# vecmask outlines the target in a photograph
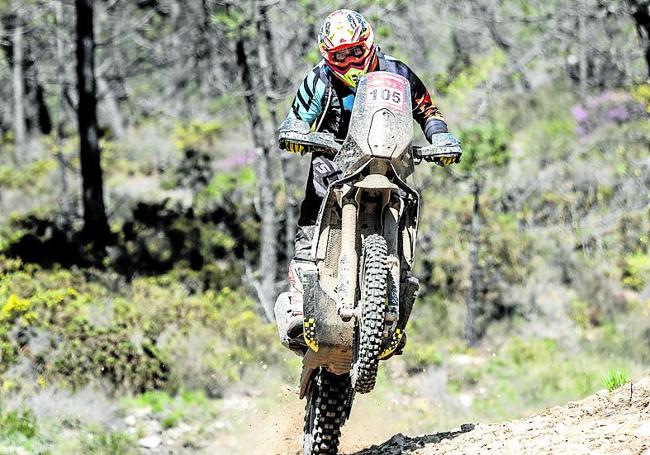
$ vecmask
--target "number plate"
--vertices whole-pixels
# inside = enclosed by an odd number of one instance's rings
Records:
[[[405,98],[406,90],[406,83],[403,79],[399,79],[388,74],[384,74],[372,78],[368,81],[367,104],[374,107],[382,107],[395,110],[404,113],[406,106]]]

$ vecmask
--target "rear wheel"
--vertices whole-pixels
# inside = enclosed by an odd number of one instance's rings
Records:
[[[337,454],[340,435],[340,429],[347,419],[351,407],[352,393],[349,374],[335,375],[322,368],[312,376],[309,392],[307,396],[303,443],[304,447],[303,451],[304,455],[321,454]]]
[[[386,241],[381,235],[373,234],[366,238],[363,245],[363,250],[361,278],[361,318],[357,321],[354,355],[351,376],[352,385],[356,391],[363,394],[371,391],[375,386],[379,358],[382,348],[386,309],[388,264],[387,263],[387,246]]]

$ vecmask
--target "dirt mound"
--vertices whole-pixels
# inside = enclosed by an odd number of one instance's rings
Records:
[[[353,455],[389,455],[410,454],[425,455],[458,453],[469,454],[497,453],[502,454],[522,454],[565,453],[574,455],[595,453],[604,454],[650,455],[650,376],[627,384],[612,392],[602,391],[581,401],[571,402],[566,405],[549,409],[541,414],[510,422],[494,424],[462,425],[461,430],[409,438],[399,434],[382,444],[360,451]]]

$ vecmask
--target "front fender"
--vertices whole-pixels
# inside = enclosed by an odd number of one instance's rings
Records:
[[[391,182],[385,175],[379,174],[369,174],[361,180],[355,183],[353,187],[366,189],[389,190],[396,190],[400,187]]]

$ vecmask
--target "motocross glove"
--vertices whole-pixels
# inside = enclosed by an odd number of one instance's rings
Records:
[[[444,167],[457,162],[457,157],[451,156],[447,156],[449,157],[441,157],[434,160],[435,164],[440,165],[438,166]]]
[[[462,151],[460,147],[460,143],[456,137],[452,134],[447,132],[442,132],[431,135],[430,140],[431,144],[435,146],[439,149],[444,149],[449,150],[449,155],[444,155],[444,154],[436,156],[433,160],[434,163],[442,167],[448,166],[448,165],[460,162],[461,155]]]
[[[303,145],[288,141],[284,141],[280,144],[280,148],[286,149],[287,150],[291,153],[296,153],[301,154],[305,151],[305,147]]]

